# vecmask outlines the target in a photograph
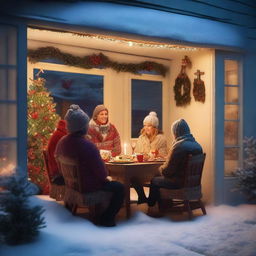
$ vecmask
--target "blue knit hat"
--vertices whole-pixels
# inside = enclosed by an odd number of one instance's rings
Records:
[[[190,134],[190,129],[187,123],[184,119],[178,119],[180,120],[176,120],[172,125],[172,132],[175,138],[177,138],[184,135],[189,134]]]
[[[87,132],[88,128],[89,121],[89,117],[78,105],[72,104],[67,111],[66,116],[65,114],[65,119],[67,123],[67,128],[70,133],[81,131]]]

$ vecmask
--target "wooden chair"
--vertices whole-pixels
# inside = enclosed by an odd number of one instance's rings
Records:
[[[72,213],[74,215],[76,214],[78,207],[88,207],[90,216],[93,221],[97,222],[98,218],[103,211],[107,206],[109,204],[112,193],[110,192],[103,191],[89,192],[85,192],[85,188],[82,182],[81,173],[79,169],[79,164],[77,160],[59,155],[56,158],[59,167],[63,175],[65,182],[65,192],[64,201],[66,206]]]
[[[201,200],[202,196],[201,187],[201,181],[202,173],[206,155],[205,153],[198,155],[189,155],[187,161],[184,176],[184,184],[182,188],[178,189],[173,189],[161,188],[160,191],[161,198],[163,201],[167,199],[172,199],[172,209],[178,208],[179,210],[188,212],[189,219],[192,219],[193,215],[192,210],[200,208],[205,216],[206,212],[203,202]],[[159,207],[161,210],[161,205]]]
[[[57,201],[62,201],[64,199],[65,189],[65,185],[59,185],[52,182],[51,179],[49,171],[48,158],[48,153],[45,149],[43,152],[43,155],[45,168],[47,172],[47,175],[49,183],[50,190],[49,192],[49,196]]]

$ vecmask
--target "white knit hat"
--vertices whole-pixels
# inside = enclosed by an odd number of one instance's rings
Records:
[[[144,126],[145,124],[149,124],[156,128],[158,128],[159,122],[157,115],[157,113],[153,111],[151,111],[148,116],[145,117],[143,121]]]
[[[65,116],[65,120],[67,121],[67,128],[70,133],[73,133],[79,131],[83,131],[87,132],[88,129],[89,117],[78,105],[71,104]]]
[[[184,119],[178,119],[180,120],[176,120],[172,125],[172,131],[175,138],[177,138],[184,135],[189,134],[190,134],[190,129],[187,123]]]

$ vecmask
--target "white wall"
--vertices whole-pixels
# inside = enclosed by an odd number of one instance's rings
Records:
[[[171,89],[170,114],[170,121],[171,123],[177,119],[182,118],[186,120],[190,126],[191,132],[199,143],[202,145],[204,152],[206,152],[206,159],[203,176],[203,185],[204,199],[212,203],[213,199],[214,161],[214,119],[213,121],[214,101],[214,51],[207,49],[189,53],[187,55],[190,59],[192,63],[191,69],[187,68],[186,70],[191,82],[191,104],[185,107],[177,107],[174,100],[174,93],[172,88],[175,83],[175,79],[180,71],[181,63],[181,59],[185,56],[181,54],[176,55],[171,64],[170,85]],[[193,82],[196,77],[194,74],[198,69],[206,73],[200,77],[205,82],[206,96],[205,103],[196,102],[192,94]]]
[[[130,82],[132,78],[159,80],[163,81],[163,130],[170,144],[172,140],[171,133],[171,123],[177,119],[183,118],[188,122],[191,128],[191,132],[202,146],[207,155],[206,160],[203,177],[203,184],[204,200],[212,203],[213,197],[213,178],[214,180],[213,154],[214,150],[213,139],[214,133],[213,126],[214,83],[213,79],[214,55],[214,50],[204,49],[189,52],[171,51],[168,57],[170,60],[165,60],[121,54],[91,50],[80,47],[73,47],[65,45],[58,45],[49,43],[45,43],[29,40],[28,45],[29,49],[34,49],[45,46],[53,46],[57,47],[61,50],[79,56],[102,52],[112,59],[121,62],[134,63],[146,60],[152,60],[167,66],[171,69],[165,77],[150,75],[136,75],[128,73],[118,73],[114,70],[108,69],[103,70],[97,69],[86,70],[81,68],[69,67],[61,65],[41,63],[33,64],[28,63],[28,78],[32,76],[33,67],[38,67],[46,69],[60,70],[72,72],[96,74],[104,75],[104,104],[109,108],[110,116],[110,121],[115,124],[120,133],[122,142],[130,143],[131,103],[131,87]],[[174,95],[173,88],[176,78],[180,71],[181,65],[181,61],[186,54],[192,62],[192,69],[187,69],[187,73],[191,81],[191,95],[192,97],[191,104],[186,107],[176,107],[174,99]],[[195,101],[192,95],[193,82],[197,68],[206,73],[200,77],[205,82],[206,94],[206,100],[204,104]]]

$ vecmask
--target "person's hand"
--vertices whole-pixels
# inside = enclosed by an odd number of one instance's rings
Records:
[[[113,180],[111,176],[107,176],[106,179],[106,180],[111,181]]]

